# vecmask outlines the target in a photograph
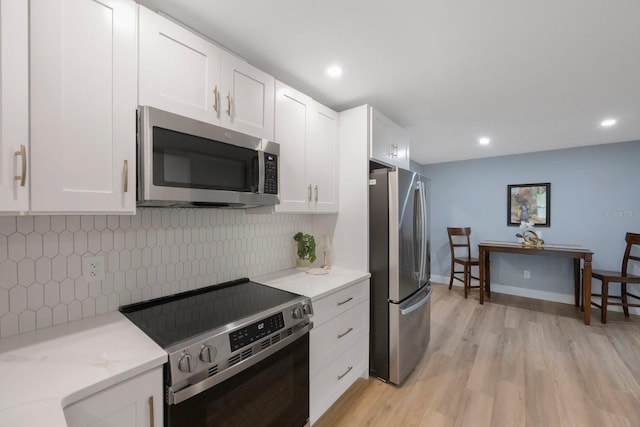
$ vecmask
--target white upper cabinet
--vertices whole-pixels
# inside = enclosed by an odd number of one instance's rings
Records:
[[[141,6],[139,18],[140,55],[139,104],[151,106],[198,120],[219,125],[257,137],[273,140],[274,132],[274,78],[244,61],[219,48],[211,42],[167,19]]]
[[[31,178],[31,211],[37,213],[56,212],[135,213],[135,141],[136,135],[135,114],[137,103],[137,47],[136,4],[129,0],[31,0],[30,5],[30,22]]]
[[[277,81],[276,86],[275,131],[275,142],[280,143],[280,169],[279,174],[280,204],[275,209],[280,212],[308,212],[310,208],[311,196],[311,183],[307,181],[305,163],[308,141],[308,130],[311,117],[311,107],[313,100],[309,97]]]
[[[28,210],[29,204],[29,181],[28,177],[29,155],[28,66],[28,2],[21,0],[0,0],[0,176],[0,211],[16,213]]]
[[[276,81],[275,142],[280,143],[280,205],[276,205],[276,212],[331,213],[338,212],[338,172],[339,168],[338,149],[338,114],[314,101],[309,97],[278,81]]]
[[[221,111],[220,102],[220,60],[221,50],[216,46],[177,24],[143,7],[139,7],[139,105],[148,105],[205,122],[219,124]]]
[[[410,151],[408,133],[403,129],[380,112],[374,108],[370,106],[370,113],[371,133],[369,143],[369,150],[370,158],[389,165],[396,166],[406,169],[410,168]]]
[[[222,59],[222,94],[222,125],[234,130],[270,140],[274,140],[274,101],[275,81],[273,77],[230,54],[224,51],[221,53]]]
[[[309,145],[307,151],[306,162],[309,180],[313,186],[313,193],[312,208],[317,212],[333,213],[338,212],[339,170],[339,115],[334,111],[314,101],[312,110],[311,123],[311,131],[309,137]]]

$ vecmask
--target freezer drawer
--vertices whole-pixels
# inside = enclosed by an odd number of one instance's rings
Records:
[[[430,301],[432,293],[431,286],[425,286],[406,300],[399,304],[389,303],[389,341],[390,351],[389,382],[400,385],[418,364],[425,353],[430,339]]]

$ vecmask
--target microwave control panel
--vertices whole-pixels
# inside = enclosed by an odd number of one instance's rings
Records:
[[[278,176],[277,155],[266,153],[264,153],[265,174],[264,179],[264,194],[278,194]]]

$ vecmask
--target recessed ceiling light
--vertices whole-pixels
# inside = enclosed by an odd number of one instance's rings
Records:
[[[599,124],[603,127],[609,127],[614,125],[618,122],[617,121],[616,119],[607,119],[605,120],[604,120]]]
[[[343,71],[341,67],[336,65],[332,66],[327,69],[327,74],[331,77],[336,78],[342,75]]]
[[[480,138],[479,139],[479,144],[484,145],[488,145],[490,142],[491,141],[490,138],[486,137],[482,137]]]

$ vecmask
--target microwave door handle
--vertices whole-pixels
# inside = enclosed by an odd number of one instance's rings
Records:
[[[257,170],[258,176],[258,188],[257,192],[260,194],[264,194],[265,180],[265,151],[258,151],[258,172]]]

